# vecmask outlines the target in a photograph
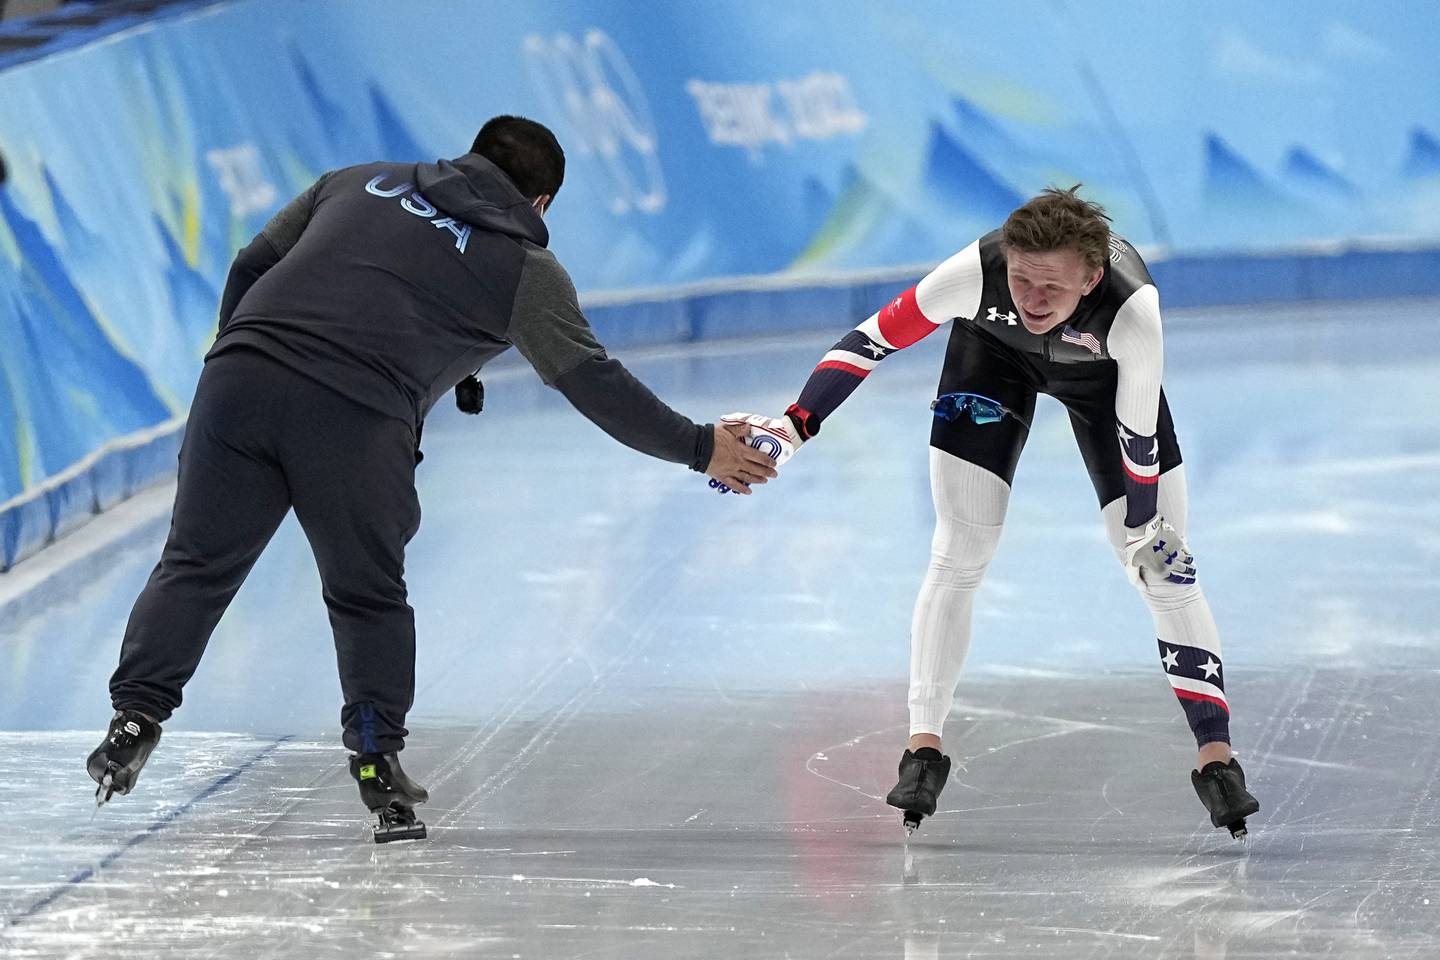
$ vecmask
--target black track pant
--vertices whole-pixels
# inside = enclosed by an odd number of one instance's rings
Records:
[[[344,703],[341,716],[346,747],[363,753],[401,749],[414,688],[414,622],[403,577],[404,548],[419,527],[420,509],[414,486],[415,438],[411,425],[366,408],[254,351],[235,348],[208,361],[200,379],[179,458],[178,486],[170,532],[161,559],[133,608],[110,689],[114,708],[135,708],[164,721],[182,701],[182,688],[195,671],[216,624],[291,506],[315,554],[334,636]]]

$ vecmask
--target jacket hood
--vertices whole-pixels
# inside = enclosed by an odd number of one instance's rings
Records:
[[[548,245],[548,230],[543,220],[506,174],[485,158],[472,152],[455,159],[415,164],[414,182],[427,200],[450,216],[477,227],[527,240],[543,247]]]

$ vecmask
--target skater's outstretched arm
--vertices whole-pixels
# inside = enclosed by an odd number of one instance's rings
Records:
[[[824,419],[831,414],[888,354],[914,344],[955,317],[972,318],[978,310],[982,294],[983,278],[978,240],[936,267],[932,272],[846,334],[822,358],[802,389],[798,401],[785,410],[803,442],[817,434]]]

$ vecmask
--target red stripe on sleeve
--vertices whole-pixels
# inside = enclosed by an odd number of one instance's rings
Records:
[[[867,377],[871,371],[857,366],[838,361],[824,361],[817,365],[816,370],[828,369],[832,369],[841,371],[855,375],[861,378]]]
[[[913,344],[938,328],[920,311],[916,299],[916,287],[911,287],[879,311],[878,320],[879,329],[884,339],[897,348],[903,348]]]

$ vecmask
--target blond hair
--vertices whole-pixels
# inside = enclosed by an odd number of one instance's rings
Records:
[[[1110,235],[1109,218],[1101,205],[1078,197],[1079,183],[1067,190],[1051,187],[1012,212],[1003,225],[1002,232],[1006,246],[1026,252],[1039,253],[1068,248],[1076,250],[1091,270],[1101,268],[1108,259]]]

